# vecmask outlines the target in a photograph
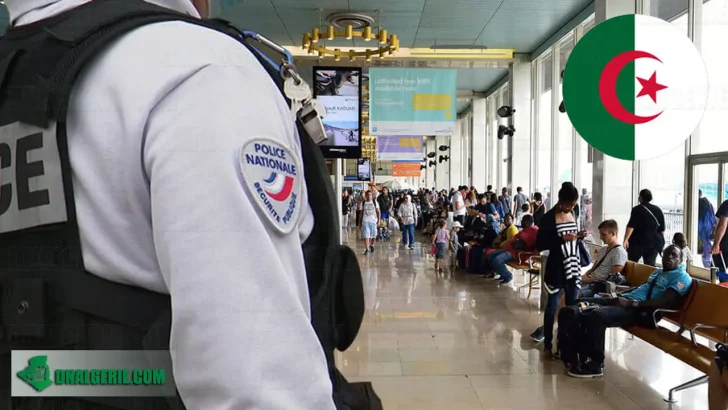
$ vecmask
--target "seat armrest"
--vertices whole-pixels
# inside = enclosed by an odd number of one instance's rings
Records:
[[[685,313],[681,310],[669,309],[658,308],[653,311],[653,316],[652,314],[653,320],[653,324],[654,322],[655,327],[657,327],[659,321],[657,318],[657,313],[679,313],[681,317],[681,323],[682,321],[682,317],[683,317]]]
[[[698,347],[698,344],[696,340],[695,333],[698,329],[704,328],[713,329],[722,329],[724,333],[723,342],[728,341],[728,326],[704,324],[699,323],[694,325],[690,330],[689,328],[692,344],[693,342],[694,347]]]
[[[538,255],[533,255],[528,258],[529,269],[533,269],[535,265],[540,265],[541,261],[541,257]]]
[[[517,263],[520,265],[524,263],[523,259],[527,256],[526,263],[527,261],[530,267],[531,265],[531,258],[535,257],[539,257],[538,256],[532,252],[522,251],[518,253]]]

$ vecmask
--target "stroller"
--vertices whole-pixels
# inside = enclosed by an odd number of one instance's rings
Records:
[[[391,232],[388,226],[388,225],[387,221],[383,220],[382,220],[379,225],[378,230],[377,241],[390,241],[391,237]]]

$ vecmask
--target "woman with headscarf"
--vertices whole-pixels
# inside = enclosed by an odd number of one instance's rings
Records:
[[[403,248],[414,249],[414,229],[418,218],[417,211],[415,204],[413,203],[410,195],[406,195],[403,200],[397,211],[397,214],[400,220],[400,224],[402,229],[402,240]]]

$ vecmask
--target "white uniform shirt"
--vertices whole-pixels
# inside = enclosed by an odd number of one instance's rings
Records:
[[[288,236],[278,232],[245,187],[238,165],[241,148],[252,138],[266,138],[287,146],[300,159],[299,143],[290,111],[270,77],[246,48],[224,34],[182,22],[166,22],[139,28],[117,40],[82,72],[71,96],[67,125],[75,197],[83,256],[88,271],[109,280],[172,294],[173,311],[171,345],[175,379],[182,398],[189,410],[278,409],[333,410],[332,389],[322,348],[310,323],[310,309],[302,247],[314,224],[304,184],[301,189],[299,223]],[[89,0],[5,0],[14,24],[27,24],[65,11]],[[175,6],[177,10],[197,15],[189,0],[159,0],[151,2]]]

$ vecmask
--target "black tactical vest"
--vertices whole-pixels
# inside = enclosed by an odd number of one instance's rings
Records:
[[[139,410],[185,409],[180,399],[55,398],[9,399],[10,350],[165,350],[169,348],[171,316],[169,295],[107,281],[85,271],[81,250],[75,209],[65,123],[69,96],[75,80],[87,62],[114,40],[134,29],[149,24],[168,21],[183,21],[229,34],[250,48],[233,26],[223,20],[203,21],[137,0],[96,0],[57,16],[22,27],[10,27],[0,41],[0,393],[0,408],[111,409]],[[381,403],[369,383],[348,383],[334,366],[334,349],[345,351],[354,340],[360,327],[364,311],[363,285],[357,260],[351,249],[339,245],[339,225],[335,194],[320,150],[298,123],[309,202],[315,218],[314,230],[303,246],[312,312],[312,323],[326,355],[337,409],[374,410],[381,408]],[[282,91],[282,78],[258,52],[254,53]]]

